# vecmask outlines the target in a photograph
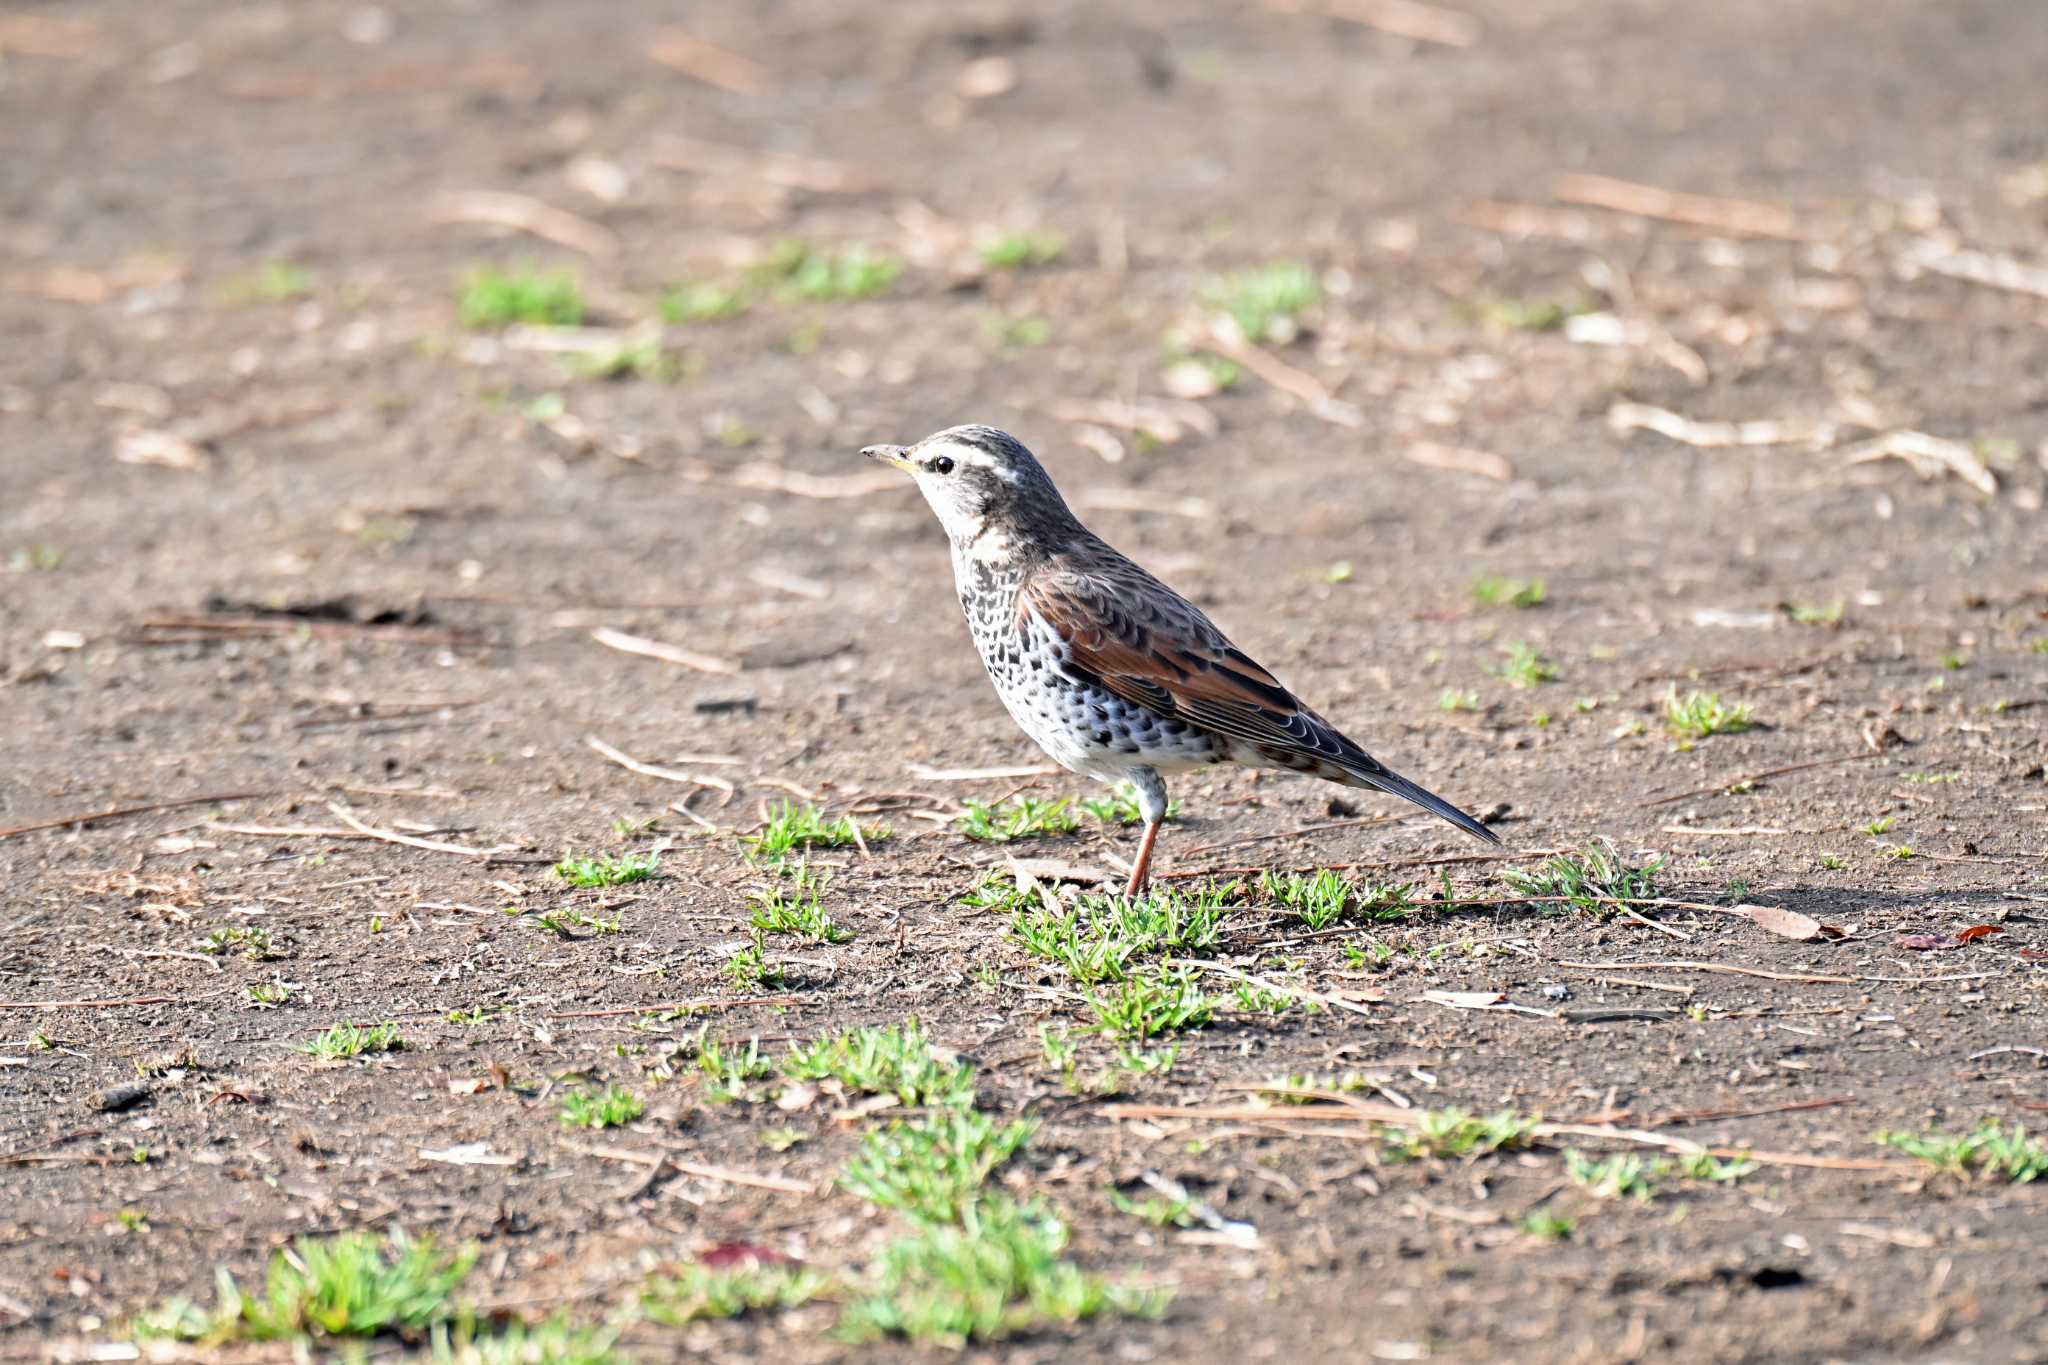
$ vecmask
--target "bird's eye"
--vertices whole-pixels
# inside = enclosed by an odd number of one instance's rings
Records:
[[[951,473],[955,467],[955,463],[952,458],[943,455],[931,460],[929,467],[935,472],[942,475]]]

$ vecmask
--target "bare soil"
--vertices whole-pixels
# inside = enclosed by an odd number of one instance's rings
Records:
[[[891,821],[896,838],[830,856],[842,947],[769,942],[792,976],[779,1001],[706,1013],[715,1036],[783,1042],[912,1015],[981,1066],[983,1104],[1045,1122],[1004,1180],[1061,1208],[1085,1266],[1175,1287],[1165,1319],[1051,1330],[973,1352],[984,1360],[2036,1360],[2048,1357],[2043,1190],[1940,1177],[1874,1145],[1876,1131],[2041,1121],[2048,1108],[2048,729],[2048,300],[1914,264],[1967,252],[2039,262],[2048,228],[2048,10],[2029,2],[1481,0],[1467,48],[1254,4],[849,5],[121,5],[85,0],[0,14],[0,694],[0,829],[171,801],[185,805],[0,837],[0,1350],[81,1359],[168,1293],[208,1294],[217,1264],[248,1277],[293,1236],[394,1224],[482,1244],[479,1302],[601,1318],[655,1259],[741,1239],[852,1267],[897,1225],[830,1183],[860,1139],[833,1096],[792,1114],[647,1078],[660,1042],[636,1007],[741,997],[725,975],[763,881],[735,837],[792,792]],[[857,448],[972,419],[1016,430],[1102,534],[1179,586],[1300,693],[1398,769],[1497,821],[1518,859],[1605,836],[1695,905],[1772,904],[1845,928],[1841,941],[1790,942],[1714,908],[1599,919],[1516,903],[1446,827],[1304,781],[1235,773],[1179,783],[1165,871],[1349,865],[1491,905],[1312,939],[1258,903],[1235,915],[1219,962],[1377,1001],[1366,1012],[1222,1014],[1166,1072],[1110,1097],[1071,1094],[1042,1061],[1038,1027],[1085,1022],[1065,980],[958,898],[1010,851],[1111,867],[1122,830],[994,849],[914,812],[1080,788],[1063,774],[962,783],[910,771],[1037,763],[994,700],[958,619],[940,532],[908,487],[867,490]],[[1389,1164],[1363,1125],[1113,1117],[1108,1104],[1242,1105],[1238,1086],[1353,1070],[1426,1107],[1503,1108],[1805,1158],[1724,1187],[1670,1180],[1656,1201],[1599,1200],[1567,1182],[1559,1151]],[[785,239],[868,246],[909,262],[886,293],[666,328],[675,375],[598,379],[457,321],[457,280],[484,261],[574,269],[598,326],[630,326],[677,280],[718,279]],[[1199,325],[1204,280],[1281,259],[1312,264],[1332,291],[1278,358],[1356,409],[1322,414],[1255,374],[1200,404],[1216,425],[1102,459],[1071,404],[1162,398],[1163,334]],[[627,1338],[640,1357],[835,1358],[830,1306]],[[1558,202],[1571,172],[1768,204],[1771,235]],[[1706,447],[1608,423],[1620,401],[1709,420],[1833,423],[1810,441]],[[444,193],[522,193],[581,219],[580,248],[444,220]],[[1258,1241],[1149,1227],[1110,1202],[1149,1172],[1180,1182]],[[563,1077],[635,1086],[651,1108],[627,1131],[576,1136],[555,1117]],[[1985,461],[1996,491],[1898,459],[1846,458],[1895,429],[1949,438]],[[1663,724],[1674,687],[1750,705],[1757,727],[1681,746]],[[333,1022],[399,1021],[405,1050],[329,1067],[295,1049]],[[658,878],[612,891],[566,888],[555,858],[662,848]],[[760,65],[707,83],[646,55],[667,22]],[[973,268],[976,229],[1057,231],[1062,258],[1021,273]],[[815,1196],[647,1171],[608,1149],[814,1183]],[[738,665],[709,673],[599,646],[606,626]],[[608,763],[584,738],[732,786],[694,789]],[[1538,608],[1476,604],[1480,573],[1544,580]],[[1518,689],[1493,672],[1519,640],[1553,663],[1558,680]],[[713,167],[682,138],[831,163]],[[487,851],[491,860],[354,836],[330,802],[372,827]],[[275,960],[198,951],[234,926],[267,930]],[[1533,1012],[1447,1008],[1428,991],[1495,992]],[[1441,447],[1504,457],[1505,480],[1443,466]],[[142,1069],[149,1098],[109,1113],[90,1101]],[[1552,303],[1594,314],[1571,330],[1513,325]],[[2003,930],[1949,951],[1899,946],[1981,924]],[[462,1166],[422,1155],[474,1142],[513,1164]],[[1562,1242],[1521,1230],[1536,1206],[1577,1220]],[[550,910],[618,920],[618,931],[536,925]],[[289,1001],[258,1009],[245,988],[283,979]]]

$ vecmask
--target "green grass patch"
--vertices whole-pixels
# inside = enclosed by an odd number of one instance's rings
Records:
[[[1014,270],[1051,264],[1059,259],[1064,249],[1064,239],[1056,233],[1021,231],[1001,235],[983,244],[979,250],[980,260],[990,268]]]
[[[1027,1142],[1037,1127],[1037,1120],[1020,1120],[1004,1124],[989,1115],[970,1109],[941,1109],[915,1122],[895,1121],[867,1133],[861,1149],[839,1178],[842,1188],[881,1207],[897,1210],[917,1221],[930,1224],[958,1222],[971,1210],[987,1177]]]
[[[1507,606],[1520,609],[1530,609],[1544,604],[1548,593],[1543,579],[1523,580],[1492,575],[1482,575],[1474,579],[1470,589],[1472,600],[1478,605],[1486,607]]]
[[[1620,908],[1611,902],[1628,902],[1656,898],[1660,893],[1658,877],[1664,863],[1660,857],[1642,865],[1631,864],[1608,840],[1595,838],[1587,843],[1583,852],[1552,857],[1534,868],[1509,867],[1499,873],[1501,882],[1515,895],[1536,899],[1558,899],[1586,913],[1602,918]]]
[[[1692,691],[1681,698],[1675,689],[1665,698],[1664,708],[1666,724],[1678,736],[1696,740],[1719,734],[1741,733],[1753,728],[1752,710],[1747,704],[1725,703],[1718,693]]]
[[[1445,712],[1475,712],[1481,708],[1481,695],[1475,690],[1451,688],[1447,687],[1440,692],[1438,700],[1439,709]]]
[[[1197,972],[1185,967],[1154,966],[1135,970],[1108,986],[1086,992],[1087,1007],[1094,1018],[1090,1030],[1139,1048],[1154,1038],[1201,1027],[1212,1019],[1216,1002],[1200,989]]]
[[[727,320],[747,313],[752,305],[752,293],[743,285],[698,281],[681,283],[663,292],[657,301],[658,312],[664,322],[678,324]]]
[[[817,301],[842,301],[874,297],[888,291],[905,268],[900,260],[858,245],[841,250],[821,250],[794,240],[780,243],[754,271],[754,277],[786,299]]]
[[[573,273],[565,271],[542,271],[526,267],[510,270],[485,265],[472,272],[462,283],[459,295],[459,316],[463,327],[478,329],[507,326],[516,323],[559,326],[580,326],[586,312],[579,283]]]
[[[332,1027],[300,1046],[299,1050],[323,1061],[343,1061],[374,1053],[402,1050],[405,1045],[396,1022],[386,1022],[365,1027],[346,1022]]]
[[[1377,922],[1393,922],[1407,919],[1419,910],[1411,885],[1394,883],[1374,884],[1356,882],[1335,871],[1324,868],[1311,875],[1266,873],[1263,877],[1264,891],[1275,901],[1299,914],[1307,928],[1314,932],[1327,929],[1346,917]]]
[[[1025,901],[1012,920],[1012,935],[1031,953],[1059,965],[1083,985],[1123,980],[1140,958],[1165,953],[1204,953],[1213,949],[1220,937],[1222,923],[1241,885],[1232,882],[1223,886],[1189,890],[1170,889],[1135,898],[1093,895],[1082,897],[1075,906],[1057,911]]]
[[[1646,1204],[1656,1196],[1656,1180],[1662,1164],[1632,1153],[1621,1153],[1595,1159],[1576,1149],[1565,1152],[1567,1178],[1596,1198],[1608,1199],[1631,1198]]]
[[[885,1246],[866,1291],[847,1305],[840,1323],[841,1334],[857,1342],[892,1336],[959,1349],[971,1341],[993,1341],[1050,1324],[1070,1324],[1103,1315],[1157,1318],[1168,1304],[1168,1293],[1117,1284],[1089,1274],[1063,1258],[1068,1236],[1062,1222],[1042,1206],[990,1196],[971,1209],[962,1226],[937,1226]]]
[[[780,866],[791,853],[818,848],[830,849],[857,845],[864,839],[870,843],[880,842],[890,838],[891,828],[883,824],[860,827],[851,815],[828,819],[817,806],[807,803],[800,805],[785,798],[772,810],[763,830],[743,837],[749,859]]]
[[[211,931],[198,945],[199,951],[210,956],[237,954],[256,961],[269,960],[277,956],[271,934],[267,929],[255,926],[229,926]]]
[[[397,1233],[388,1240],[373,1232],[358,1231],[326,1239],[303,1238],[272,1256],[262,1293],[246,1292],[227,1270],[217,1272],[217,1303],[208,1309],[186,1299],[175,1299],[138,1317],[134,1326],[137,1337],[209,1343],[378,1336],[387,1333],[415,1333],[452,1319],[451,1296],[467,1276],[479,1254],[473,1245],[446,1252],[428,1238],[413,1240]]]
[[[750,1037],[744,1049],[711,1040],[707,1037],[699,1039],[697,1065],[699,1070],[705,1077],[704,1094],[711,1103],[722,1103],[749,1098],[750,1083],[775,1074],[775,1064],[761,1051],[758,1039]]]
[[[658,858],[651,854],[629,854],[620,856],[571,857],[558,862],[552,870],[555,876],[578,888],[597,888],[634,883],[654,877],[658,870]]]
[[[726,962],[723,969],[728,982],[741,992],[752,992],[777,986],[783,983],[785,973],[767,956],[762,930],[756,928],[751,944],[734,953]]]
[[[783,1310],[804,1305],[836,1288],[832,1276],[799,1265],[751,1260],[736,1265],[712,1267],[693,1262],[672,1273],[651,1275],[641,1286],[638,1305],[647,1319],[677,1328],[704,1319],[727,1319],[762,1310]]]
[[[785,869],[790,875],[770,886],[749,891],[746,895],[753,906],[752,925],[757,931],[797,936],[815,944],[828,945],[851,941],[853,934],[835,922],[822,907],[821,896],[829,884],[829,875],[801,863]]]
[[[972,841],[1004,843],[1028,838],[1051,837],[1072,833],[1080,827],[1080,821],[1073,812],[1071,798],[1043,799],[1019,795],[992,807],[977,800],[968,800],[966,813],[957,820],[960,832]]]
[[[1560,676],[1555,667],[1527,642],[1515,641],[1502,647],[1507,657],[1493,670],[1494,674],[1518,688],[1533,688],[1541,684],[1557,681]]]
[[[1212,278],[1201,285],[1202,302],[1232,317],[1248,342],[1284,344],[1298,334],[1300,314],[1322,301],[1322,289],[1312,269],[1297,262],[1277,262],[1256,270]]]
[[[797,1081],[836,1080],[851,1091],[870,1094],[893,1094],[904,1106],[972,1107],[975,1097],[975,1072],[966,1062],[941,1060],[925,1037],[920,1022],[913,1018],[898,1026],[868,1027],[794,1048],[781,1063],[781,1073]]]
[[[1918,1134],[1882,1130],[1875,1140],[1950,1174],[2028,1184],[2048,1172],[2048,1146],[2029,1135],[2024,1125],[2015,1124],[2008,1132],[1997,1119],[1990,1119],[1968,1134],[1937,1132]]]
[[[565,1315],[559,1314],[530,1325],[513,1318],[499,1327],[459,1318],[455,1324],[432,1329],[432,1352],[427,1358],[434,1365],[629,1365],[629,1358],[617,1349],[618,1326],[582,1324]]]
[[[1423,1111],[1415,1128],[1390,1133],[1386,1150],[1392,1159],[1407,1160],[1426,1158],[1473,1158],[1528,1146],[1540,1119],[1507,1111],[1478,1116],[1456,1108]]]
[[[630,1090],[614,1084],[595,1094],[578,1089],[566,1092],[560,1101],[559,1118],[566,1127],[600,1129],[622,1126],[640,1118],[646,1109],[644,1103]]]
[[[283,261],[271,261],[229,280],[222,290],[223,300],[232,305],[282,302],[303,297],[311,293],[316,277],[313,271],[306,267]]]

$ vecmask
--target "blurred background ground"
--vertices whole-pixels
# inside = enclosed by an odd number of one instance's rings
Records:
[[[1507,907],[1380,928],[1373,1012],[1224,1021],[1123,1099],[1218,1102],[1230,1086],[1382,1063],[1430,1076],[1423,1102],[1581,1118],[1853,1102],[1691,1127],[1687,1136],[1855,1162],[1876,1130],[2024,1120],[2042,1107],[2048,595],[2048,10],[2023,0],[1910,3],[1474,3],[617,6],[9,4],[0,28],[0,830],[168,801],[195,805],[0,838],[0,997],[157,1003],[0,1013],[0,1343],[25,1359],[122,1336],[129,1313],[308,1232],[396,1224],[482,1241],[488,1302],[605,1311],[655,1257],[743,1236],[830,1259],[872,1246],[887,1222],[855,1200],[636,1174],[565,1139],[550,1101],[470,1077],[645,1079],[631,1018],[554,1015],[722,994],[759,880],[732,836],[794,790],[833,810],[897,808],[898,839],[842,860],[831,892],[851,944],[796,950],[794,1000],[715,1016],[721,1033],[797,1038],[913,1014],[982,1064],[989,1103],[1047,1119],[1011,1180],[1062,1205],[1085,1264],[1180,1288],[1165,1320],[1042,1332],[991,1358],[2039,1359],[2038,1192],[1875,1170],[1789,1168],[1646,1205],[1585,1200],[1571,1238],[1546,1244],[1517,1223],[1562,1180],[1556,1157],[1387,1167],[1347,1138],[1106,1117],[1042,1066],[1037,1027],[1080,1018],[1041,965],[957,900],[999,854],[904,811],[1078,790],[1062,775],[950,782],[912,771],[1037,764],[993,699],[956,614],[941,536],[923,507],[853,452],[974,419],[1020,434],[1096,529],[1204,605],[1248,650],[1386,760],[1538,851],[1609,837],[1695,903],[1769,903],[1851,929],[1846,942],[1790,942],[1718,912],[1673,912],[1669,933]],[[1231,775],[1186,787],[1163,865],[1300,867],[1468,853],[1424,822],[1294,832],[1359,816],[1308,784]],[[855,1140],[834,1118],[714,1105],[675,1081],[626,1145],[827,1186]],[[547,874],[557,856],[662,847],[662,876],[608,905],[622,932],[558,937],[496,908],[581,904]],[[838,1355],[815,1310],[636,1337],[642,1354]],[[1187,1183],[1261,1240],[1223,1248],[1124,1215],[1102,1193],[1151,1169]],[[574,334],[463,317],[482,269],[573,279]],[[317,1070],[291,1046],[346,1018],[404,1020],[409,1048],[369,1067]],[[1549,1009],[1544,987],[1669,1017],[1589,1022],[1444,1008],[1422,990],[1483,991]],[[1249,352],[1214,317],[1273,265],[1299,305]],[[1752,707],[1756,728],[1680,744],[1666,725],[1673,688]],[[1846,983],[1637,969],[1676,996],[1559,963],[1700,960]],[[1334,938],[1284,948],[1319,990],[1361,978]],[[504,853],[500,863],[354,837],[328,802],[373,827]],[[84,1100],[168,1055],[149,1105],[96,1115]],[[1093,823],[1035,851],[1106,866],[1126,840]],[[584,737],[732,786],[683,787],[608,763]],[[212,932],[259,926],[277,960],[195,953]],[[685,666],[602,647],[596,629],[688,650]],[[1540,606],[1497,601],[1484,576],[1544,584]],[[1490,865],[1453,864],[1458,894],[1498,897]],[[2004,931],[1944,953],[1912,944],[1979,923]],[[421,1159],[487,1141],[510,1168]],[[817,1131],[784,1156],[757,1131],[785,1120]]]

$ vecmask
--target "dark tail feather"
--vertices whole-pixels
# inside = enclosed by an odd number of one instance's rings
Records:
[[[1393,772],[1369,757],[1360,755],[1366,761],[1345,766],[1344,772],[1358,784],[1400,797],[1437,816],[1478,838],[1495,845],[1501,844],[1501,840],[1481,822],[1442,798]]]

